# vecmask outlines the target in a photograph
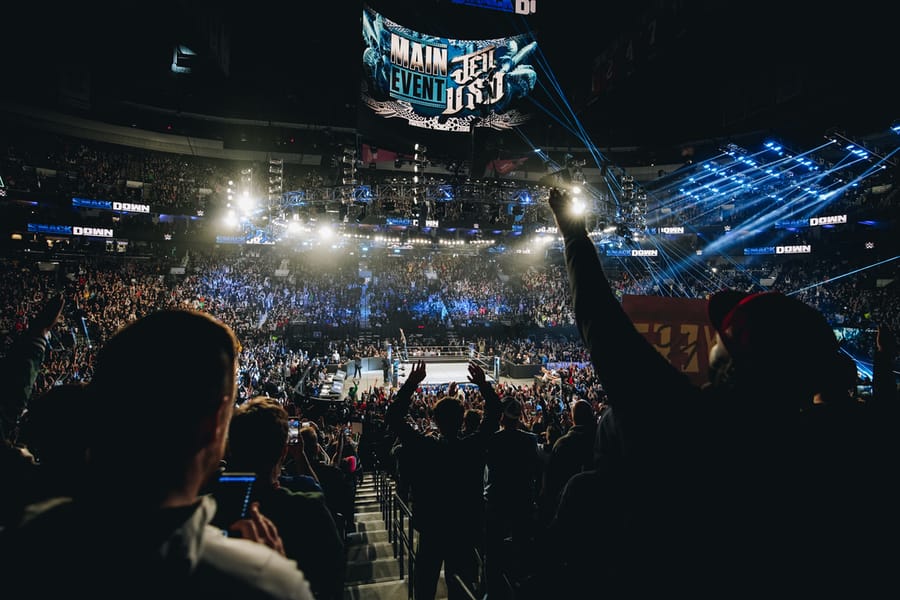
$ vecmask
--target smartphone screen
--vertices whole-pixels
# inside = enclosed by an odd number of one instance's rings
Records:
[[[226,531],[230,525],[239,520],[246,517],[251,500],[256,477],[254,473],[225,472],[220,475],[213,491],[217,506],[212,524]]]
[[[299,435],[300,423],[299,419],[290,418],[288,422],[288,442],[291,446],[299,443]]]

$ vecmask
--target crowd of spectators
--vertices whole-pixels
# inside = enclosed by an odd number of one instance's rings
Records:
[[[369,260],[372,276],[368,282],[353,269],[338,268],[324,272],[302,255],[287,258],[258,251],[243,252],[232,249],[226,252],[190,252],[176,260],[186,268],[183,276],[169,274],[172,258],[144,261],[127,261],[113,257],[91,257],[46,273],[27,261],[6,258],[1,264],[4,348],[29,327],[29,320],[54,293],[63,293],[67,304],[51,337],[49,350],[33,387],[39,396],[60,386],[91,382],[97,350],[123,326],[160,309],[180,307],[207,312],[231,324],[241,343],[236,401],[240,406],[260,395],[275,399],[293,416],[311,419],[317,440],[326,455],[335,453],[349,422],[363,422],[383,434],[382,422],[398,391],[391,383],[358,389],[354,396],[320,414],[309,413],[293,394],[304,377],[314,385],[325,381],[326,366],[343,365],[357,355],[378,356],[385,347],[349,337],[329,341],[325,352],[318,353],[293,342],[286,333],[292,321],[300,319],[335,325],[361,320],[362,295],[400,303],[413,315],[408,298],[419,299],[418,293],[453,299],[472,293],[471,303],[486,307],[520,298],[516,306],[540,306],[546,315],[553,304],[536,281],[556,281],[562,274],[560,265],[534,266],[518,278],[509,265],[487,261],[476,266],[469,257],[435,256],[425,263]],[[528,384],[496,383],[497,396],[514,401],[519,408],[513,421],[535,437],[542,467],[533,480],[536,533],[549,524],[558,493],[543,492],[556,441],[577,429],[574,407],[585,401],[595,417],[605,411],[607,394],[579,338],[564,335],[564,329],[543,321],[537,335],[521,338],[477,336],[470,340],[479,355],[498,356],[515,364],[542,364],[541,375]],[[853,286],[840,280],[808,289],[826,288],[827,292],[803,294],[811,304],[820,299],[823,312],[841,326],[896,325],[896,308],[890,301],[891,285],[876,285],[875,276],[862,273]],[[440,435],[434,408],[450,394],[458,400],[466,413],[484,414],[486,400],[477,385],[419,386],[411,390],[407,421],[414,430],[435,437]],[[351,482],[357,469],[377,464],[404,479],[403,454],[396,446],[396,439],[386,435],[364,454],[357,436],[339,450],[352,461],[334,461]],[[777,272],[776,282],[797,291],[828,279],[827,272],[786,263]],[[638,290],[660,292],[627,276],[612,286],[617,295]],[[754,282],[756,274],[722,269],[723,282]],[[566,286],[549,286],[561,306],[568,310]],[[896,265],[879,273],[878,280],[892,279],[896,273]],[[451,313],[460,323],[472,318],[470,312]],[[557,313],[550,321],[563,323],[571,316]],[[678,290],[700,289],[700,282],[692,282]],[[438,328],[443,321],[435,316],[427,328]],[[284,267],[290,274],[281,278],[274,273]],[[401,285],[407,294],[391,293]],[[343,322],[336,315],[354,315]]]
[[[867,434],[894,439],[895,409],[874,413],[879,427],[861,426],[856,408],[884,408],[851,392],[838,373],[800,390],[790,368],[826,352],[798,334],[803,324],[779,321],[778,343],[759,345],[758,354],[779,357],[768,371],[739,354],[741,339],[715,324],[735,355],[726,375],[710,382],[730,404],[702,402],[654,357],[633,351],[620,361],[615,344],[628,340],[614,301],[633,295],[704,299],[719,290],[779,291],[816,309],[841,336],[841,349],[866,363],[877,352],[895,361],[882,403],[897,400],[896,332],[900,330],[900,262],[830,249],[813,257],[731,262],[690,256],[693,268],[667,266],[665,260],[602,259],[603,265],[583,262],[592,249],[585,234],[572,228],[567,235],[581,261],[577,268],[549,250],[529,264],[501,253],[416,251],[407,254],[332,252],[330,256],[265,247],[172,245],[148,255],[78,252],[82,239],[56,243],[61,251],[0,257],[0,359],[3,363],[2,436],[18,437],[43,473],[27,490],[10,484],[0,499],[0,533],[15,520],[18,498],[43,499],[83,493],[82,462],[92,448],[109,469],[93,494],[101,512],[116,517],[99,530],[69,525],[67,536],[45,526],[45,539],[3,548],[9,581],[67,592],[120,587],[107,570],[155,593],[257,597],[253,591],[324,600],[341,598],[346,555],[340,537],[353,529],[353,492],[363,470],[386,469],[412,508],[420,535],[430,495],[449,512],[429,514],[450,540],[472,529],[475,548],[488,554],[490,599],[499,600],[516,584],[519,599],[594,595],[638,597],[658,583],[667,594],[715,597],[772,593],[825,595],[830,581],[849,581],[852,595],[866,596],[869,576],[887,597],[897,584],[878,556],[894,541],[894,523],[877,519],[897,509],[887,459],[869,462]],[[74,197],[152,205],[153,215],[74,210],[83,225],[115,228],[119,238],[187,239],[206,230],[205,217],[228,207],[234,180],[254,198],[270,195],[269,164],[139,149],[12,127],[0,132],[0,189],[33,201],[0,206],[7,222],[57,223]],[[213,390],[213,398],[234,399],[228,458],[232,467],[256,472],[267,488],[261,511],[277,525],[284,545],[279,552],[234,557],[217,587],[179,587],[183,580],[147,577],[148,553],[132,555],[139,535],[154,540],[180,517],[145,512],[146,481],[197,480],[202,469],[176,473],[175,451],[202,446],[208,467],[225,446],[224,419],[201,414],[208,390],[194,374],[193,337],[175,322],[115,347],[117,332],[170,309],[188,309],[213,329],[227,330],[235,356],[212,381],[228,381],[236,365],[236,389]],[[336,368],[350,372],[362,357],[387,359],[403,328],[515,365],[541,367],[529,383],[486,382],[483,369],[472,361],[469,382],[423,385],[425,362],[413,362],[405,385],[385,375],[382,385],[352,386],[339,402],[313,404]],[[671,210],[654,226],[733,227],[755,216],[759,198],[777,194],[773,183],[749,188],[717,206],[685,197],[655,198]],[[487,498],[487,517],[452,503],[469,466],[415,450],[484,434],[486,464],[475,464],[475,499]],[[534,206],[518,219],[500,203],[432,202],[430,218],[450,222],[475,215],[484,225],[537,224]],[[896,218],[896,189],[862,185],[827,204],[830,213],[864,211],[871,219]],[[6,430],[13,380],[9,362],[23,343],[42,356],[21,393],[28,403],[18,431]],[[284,165],[281,190],[320,190],[339,181],[340,164]],[[814,443],[788,456],[783,433],[794,443],[797,398]],[[96,381],[107,404],[101,423],[86,423],[85,393]],[[414,583],[417,600],[431,600],[441,560],[422,551],[417,564],[433,566],[434,581]],[[574,534],[555,544],[551,531],[565,495]],[[388,183],[397,176],[365,169],[358,176],[368,184]],[[790,546],[795,519],[806,523],[802,544]],[[223,553],[240,545],[216,537],[205,542]],[[9,453],[3,455],[3,480],[14,482]],[[577,319],[571,289],[578,283],[582,292]],[[497,440],[518,434],[514,453]],[[688,255],[701,248],[699,237],[681,249]],[[783,389],[818,392],[790,399]],[[258,580],[248,566],[270,565]],[[276,554],[298,561],[300,575]],[[374,203],[368,214],[382,216],[384,204]],[[509,473],[523,478],[503,491]],[[411,211],[412,195],[395,195]],[[229,581],[259,585],[228,589]],[[447,562],[445,576],[463,571]],[[169,567],[189,564],[173,555]],[[298,444],[288,436],[296,420]],[[486,465],[490,494],[481,484]],[[410,347],[412,357],[431,356]]]
[[[465,256],[434,255],[424,260],[368,259],[369,278],[361,278],[355,259],[323,270],[320,262],[302,253],[288,257],[232,249],[228,252],[190,252],[174,261],[185,266],[185,275],[170,275],[171,257],[131,262],[117,257],[86,257],[77,265],[61,263],[55,271],[42,272],[36,264],[8,258],[2,262],[3,296],[0,326],[6,348],[12,336],[24,327],[26,315],[54,291],[62,291],[71,299],[37,385],[42,391],[56,384],[90,379],[93,348],[125,324],[158,308],[181,305],[205,310],[232,324],[244,343],[242,382],[247,394],[262,389],[287,396],[297,383],[297,372],[305,373],[313,358],[319,358],[310,380],[317,383],[328,361],[324,351],[292,344],[290,333],[293,323],[314,324],[328,342],[338,344],[341,364],[362,350],[366,356],[378,356],[386,347],[383,342],[361,342],[365,324],[390,333],[412,321],[439,338],[439,332],[456,331],[477,344],[480,353],[499,356],[512,364],[585,363],[585,352],[568,326],[573,320],[560,264],[549,263],[514,273],[511,266],[491,259],[476,262]],[[783,263],[765,272],[775,280],[770,288],[790,293],[821,310],[834,327],[867,332],[879,326],[900,327],[896,298],[897,262],[847,278],[830,280],[832,273],[853,270],[857,263],[824,263],[816,265],[800,261]],[[684,277],[667,286],[652,278],[636,279],[630,274],[612,282],[616,293],[704,297],[710,289],[732,288],[752,291],[761,274],[727,267],[717,269],[715,282]],[[526,323],[528,335],[494,335],[472,325]],[[853,348],[854,357],[870,354],[865,348]],[[275,276],[276,270],[286,266],[287,276]]]

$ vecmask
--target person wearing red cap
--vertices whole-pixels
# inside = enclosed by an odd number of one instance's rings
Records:
[[[553,188],[549,202],[565,245],[565,262],[577,327],[607,396],[611,418],[600,420],[595,447],[595,472],[576,475],[564,491],[560,507],[581,507],[583,515],[557,514],[558,521],[585,523],[571,535],[603,532],[588,544],[591,572],[568,572],[569,594],[622,594],[634,597],[686,593],[695,598],[830,592],[853,587],[856,597],[886,584],[898,592],[892,569],[885,568],[880,547],[896,534],[897,493],[885,484],[897,458],[896,447],[869,418],[848,420],[843,437],[823,436],[821,426],[807,415],[817,393],[833,390],[844,373],[837,340],[824,317],[813,308],[779,291],[750,294],[727,289],[709,298],[708,314],[717,335],[710,353],[709,383],[699,388],[659,353],[636,329],[610,287],[596,249],[587,232],[583,215],[575,215],[568,192]],[[578,490],[591,490],[592,500],[571,497]],[[583,540],[554,537],[555,544],[573,544]]]

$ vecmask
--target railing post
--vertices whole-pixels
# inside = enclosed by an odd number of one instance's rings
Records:
[[[383,491],[384,496],[381,506],[382,517],[387,524],[388,524],[390,516],[389,512],[390,508],[390,495],[386,487]]]
[[[388,509],[388,518],[386,522],[388,523],[388,538],[392,545],[395,558],[398,558],[398,539],[396,527],[397,527],[396,504],[393,495],[389,496]]]
[[[409,564],[408,573],[409,573],[407,586],[408,588],[408,600],[413,600],[414,596],[414,584],[416,564],[415,554],[413,548],[415,543],[413,522],[411,512],[408,520],[407,539],[410,545],[409,552]]]
[[[393,511],[394,517],[392,518],[393,526],[396,527],[394,532],[395,538],[394,542],[399,562],[399,575],[402,580],[405,572],[404,563],[404,552],[406,549],[402,539],[403,525],[403,520],[404,514],[395,495],[392,495]]]

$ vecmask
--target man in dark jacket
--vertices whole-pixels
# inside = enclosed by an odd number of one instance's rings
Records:
[[[522,402],[514,396],[507,396],[503,399],[499,430],[492,434],[488,442],[484,483],[485,515],[485,576],[489,598],[503,598],[509,594],[507,580],[519,580],[518,571],[526,565],[535,532],[537,493],[542,474],[543,464],[538,452],[538,439],[535,434],[525,429],[522,423]]]
[[[477,580],[475,552],[482,538],[482,484],[485,448],[488,437],[497,427],[500,401],[480,366],[469,363],[469,380],[477,385],[485,400],[485,414],[478,434],[464,437],[460,434],[464,410],[452,384],[447,394],[438,400],[433,409],[433,417],[440,434],[436,436],[417,432],[407,423],[406,418],[413,396],[426,374],[425,362],[419,361],[413,365],[409,375],[386,412],[385,422],[403,445],[405,468],[403,474],[409,474],[413,524],[419,533],[418,545],[416,550],[415,597],[420,600],[432,600],[435,596],[442,563],[450,600],[462,600],[469,597],[456,581],[457,574],[468,586]]]
[[[570,478],[581,471],[593,469],[594,464],[594,445],[596,434],[596,422],[592,406],[589,402],[580,399],[573,402],[570,410],[573,426],[553,444],[548,462],[543,473],[543,480],[539,500],[541,526],[549,523],[555,513],[561,491]]]

